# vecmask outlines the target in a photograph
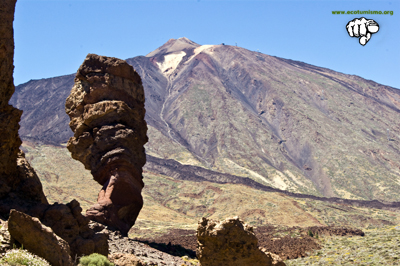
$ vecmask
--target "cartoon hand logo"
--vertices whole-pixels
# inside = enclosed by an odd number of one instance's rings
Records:
[[[379,27],[378,23],[373,20],[372,19],[368,20],[363,17],[358,19],[353,19],[351,22],[350,20],[346,26],[346,27],[350,37],[360,37],[359,39],[359,43],[364,46],[370,39],[372,34],[373,34],[379,31]]]

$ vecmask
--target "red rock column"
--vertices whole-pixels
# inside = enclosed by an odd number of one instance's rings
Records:
[[[73,158],[82,162],[91,172],[95,180],[100,183],[103,187],[98,196],[98,202],[87,211],[86,215],[93,220],[119,229],[122,233],[126,234],[135,222],[143,204],[141,193],[144,184],[142,180],[142,168],[146,161],[144,146],[148,139],[146,134],[147,130],[147,125],[144,119],[145,113],[144,103],[145,99],[144,92],[140,77],[126,61],[115,58],[89,54],[80,67],[75,78],[75,83],[66,102],[66,111],[70,118],[70,126],[74,133],[67,146]]]

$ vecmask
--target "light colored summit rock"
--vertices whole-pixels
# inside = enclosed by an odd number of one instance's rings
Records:
[[[177,67],[181,61],[182,59],[186,54],[185,52],[181,51],[181,52],[170,54],[164,56],[164,60],[162,63],[158,62],[157,63],[161,71],[164,75],[169,76]]]
[[[152,57],[158,54],[165,54],[169,53],[180,52],[184,50],[185,49],[193,49],[200,46],[200,45],[192,41],[185,37],[182,37],[178,39],[169,39],[165,44],[153,51],[146,55],[146,57]]]

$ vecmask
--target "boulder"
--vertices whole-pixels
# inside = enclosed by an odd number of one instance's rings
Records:
[[[285,265],[276,255],[272,256],[270,254],[259,249],[258,245],[258,241],[253,231],[252,227],[246,224],[237,217],[233,217],[219,222],[204,218],[199,222],[197,232],[198,245],[197,256],[202,266],[218,266],[222,265],[239,266],[265,266],[274,265],[281,266]]]
[[[75,78],[75,83],[66,102],[66,112],[70,118],[70,127],[75,134],[68,142],[67,147],[73,158],[82,162],[86,169],[90,170],[95,180],[103,186],[98,196],[97,203],[86,212],[87,217],[93,220],[115,228],[126,234],[135,222],[143,203],[141,192],[144,185],[142,178],[142,168],[146,161],[144,145],[148,140],[146,133],[147,125],[144,119],[145,113],[144,103],[145,99],[144,92],[140,77],[126,61],[110,57],[88,54],[78,71]]]
[[[45,259],[55,266],[73,266],[74,264],[70,254],[70,248],[67,242],[55,234],[51,228],[44,225],[36,218],[15,210],[11,210],[8,222],[8,229],[12,238],[19,242],[27,250]]]
[[[94,232],[89,226],[89,219],[81,214],[82,210],[78,201],[74,200],[67,204],[62,204],[54,203],[53,205],[49,205],[44,209],[39,209],[35,214],[35,216],[39,217],[43,224],[50,227],[55,233],[63,239],[66,240],[70,247],[72,257],[85,255],[89,255],[93,253],[98,253],[107,256],[108,254],[108,235],[104,233]]]
[[[21,199],[25,199],[33,201],[39,203],[43,203],[47,204],[48,202],[44,194],[43,190],[42,185],[39,178],[34,170],[26,159],[23,151],[19,150],[17,158],[18,182],[18,186],[16,187],[16,191]]]

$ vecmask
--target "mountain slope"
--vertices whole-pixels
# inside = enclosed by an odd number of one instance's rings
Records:
[[[273,57],[238,47],[222,45],[199,45],[185,38],[171,40],[146,56],[135,57],[127,60],[136,70],[142,78],[145,90],[149,142],[146,146],[147,154],[164,159],[174,159],[182,163],[195,165],[221,172],[250,178],[262,184],[295,192],[324,196],[334,196],[357,199],[400,201],[398,193],[400,186],[400,158],[398,117],[400,113],[400,90],[378,84],[372,81],[295,61]],[[21,137],[36,137],[43,141],[56,143],[65,142],[71,134],[62,118],[64,100],[49,91],[58,90],[69,93],[70,89],[62,86],[54,87],[55,79],[63,79],[63,85],[72,81],[73,75],[30,82],[17,87],[11,103],[24,110],[21,126]],[[50,104],[45,108],[35,101],[27,101],[36,97],[32,94],[41,95],[43,103]],[[63,133],[54,136],[51,130]]]
[[[160,127],[150,121],[150,125],[185,148],[203,165],[222,172],[247,175],[262,183],[285,189],[328,196],[389,199],[397,198],[396,191],[399,186],[399,157],[398,140],[399,125],[395,122],[400,112],[400,94],[398,90],[380,85],[371,81],[294,61],[269,56],[236,47],[220,45],[191,47],[182,48],[186,38],[168,42],[173,46],[180,42],[181,51],[152,53],[148,60],[163,73],[168,82],[167,86],[158,88],[161,109],[158,113],[157,121],[166,125]],[[141,71],[140,64],[134,58],[127,61],[134,66],[142,76],[147,74]],[[161,156],[157,151],[158,143],[150,142],[147,150]],[[148,99],[151,105],[157,98]],[[146,87],[148,80],[145,76],[144,81]]]
[[[31,138],[35,140],[39,140],[50,144],[57,145],[68,140],[73,134],[68,125],[70,120],[68,116],[65,112],[65,101],[69,94],[74,83],[75,74],[69,75],[46,79],[36,80],[32,80],[22,85],[17,86],[18,93],[14,94],[10,102],[13,106],[20,107],[23,111],[23,115],[20,123],[21,127],[19,133],[24,139]]]

